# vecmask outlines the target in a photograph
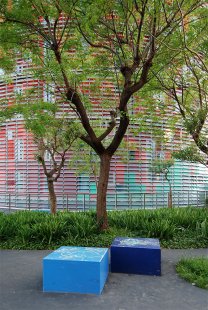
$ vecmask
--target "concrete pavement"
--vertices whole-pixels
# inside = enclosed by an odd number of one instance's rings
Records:
[[[121,274],[112,274],[110,273],[102,295],[60,294],[42,293],[42,258],[52,251],[30,251],[0,250],[0,310],[58,310],[92,310],[96,309],[101,310],[208,310],[208,291],[198,288],[179,278],[175,271],[175,264],[181,257],[208,256],[208,249],[170,250],[165,248],[162,252],[162,277]]]

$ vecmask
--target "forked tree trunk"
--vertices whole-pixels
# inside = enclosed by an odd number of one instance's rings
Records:
[[[100,171],[98,184],[97,193],[97,203],[96,207],[97,213],[97,220],[100,230],[104,230],[108,228],[108,223],[106,205],[106,200],[108,184],[110,168],[111,156],[108,154],[102,154],[100,157]]]
[[[49,193],[50,204],[50,208],[51,214],[56,214],[57,208],[57,201],[56,194],[54,188],[54,181],[51,181],[47,180]]]

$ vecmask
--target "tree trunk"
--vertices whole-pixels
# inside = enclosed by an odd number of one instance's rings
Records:
[[[169,186],[168,201],[168,208],[172,208],[172,188],[170,180],[167,179]]]
[[[56,194],[54,188],[54,181],[51,181],[47,180],[49,193],[50,203],[50,208],[51,214],[56,214],[57,207],[57,203]]]
[[[172,190],[170,190],[168,194],[168,208],[172,208]]]
[[[97,204],[96,208],[97,212],[97,220],[100,230],[104,230],[108,228],[108,223],[106,205],[106,200],[108,184],[110,168],[111,156],[105,153],[100,156],[100,171],[98,184],[97,193]]]

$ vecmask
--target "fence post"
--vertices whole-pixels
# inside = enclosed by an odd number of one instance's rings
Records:
[[[30,212],[30,194],[28,194],[28,206]]]
[[[86,204],[85,197],[85,193],[84,195],[84,202],[83,200],[84,204],[83,206],[84,208],[84,212],[85,210],[85,202]]]
[[[131,210],[132,208],[132,195],[133,194],[129,193],[129,199],[130,197],[129,202],[129,206]]]
[[[69,208],[68,207],[68,193],[67,196],[67,213]]]
[[[117,191],[115,194],[115,208],[117,211]]]
[[[146,197],[145,193],[143,193],[144,195],[144,208],[145,210],[146,202]]]
[[[9,192],[9,214],[11,211],[11,194]]]
[[[88,197],[87,206],[86,204],[87,211],[89,211],[91,207],[91,196],[90,191]],[[106,209],[107,207],[107,200],[106,202]]]
[[[198,206],[198,190],[197,192],[197,208]]]
[[[178,207],[180,207],[180,195],[178,191]]]
[[[76,193],[76,200],[75,198],[76,202],[75,207],[77,210],[78,200],[77,202],[78,197],[78,193]]]

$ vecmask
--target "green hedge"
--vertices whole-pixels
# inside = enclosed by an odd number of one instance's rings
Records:
[[[178,248],[185,248],[190,247],[195,248],[208,246],[208,209],[204,208],[179,208],[169,209],[150,210],[122,211],[112,211],[108,213],[109,223],[110,228],[107,231],[99,232],[96,222],[96,216],[95,212],[76,213],[62,212],[58,212],[56,216],[42,212],[26,211],[21,211],[9,214],[0,213],[0,247],[10,249],[52,249],[62,245],[97,246],[110,246],[111,242],[116,236],[139,237],[159,238],[163,247]]]

